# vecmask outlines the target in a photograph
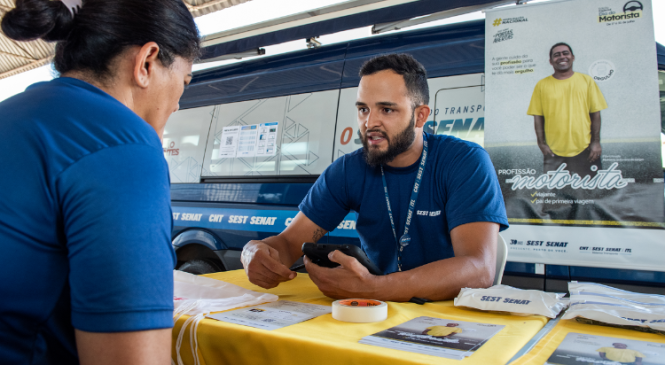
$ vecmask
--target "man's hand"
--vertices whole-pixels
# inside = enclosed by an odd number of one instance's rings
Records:
[[[601,146],[599,142],[591,142],[589,146],[590,152],[589,161],[592,162],[596,161],[600,156],[602,151],[602,150]]]
[[[321,267],[313,263],[305,256],[304,260],[306,267],[311,279],[326,296],[337,299],[350,298],[369,298],[378,299],[376,290],[379,277],[372,275],[356,258],[346,255],[336,249],[328,255],[330,260],[341,265],[335,268],[327,268]]]
[[[241,261],[243,265],[250,282],[263,288],[268,289],[276,287],[279,283],[291,280],[297,276],[296,272],[292,271],[280,261],[280,253],[274,248],[261,241],[254,240],[247,243],[244,248],[241,257]]]
[[[544,143],[540,144],[539,142],[538,146],[543,154],[545,156],[549,156],[554,157],[554,153],[553,153],[548,145]]]
[[[304,242],[316,242],[328,232],[317,225],[300,211],[286,229],[278,235],[266,238],[261,241],[254,240],[247,243],[244,248],[241,257],[241,259],[249,281],[266,289],[274,288],[282,282],[294,279],[297,274],[289,269],[302,254],[301,247]]]

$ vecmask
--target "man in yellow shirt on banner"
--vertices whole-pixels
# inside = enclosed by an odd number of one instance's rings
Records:
[[[544,156],[543,172],[556,171],[563,162],[567,164],[566,170],[572,174],[576,173],[582,178],[587,175],[593,177],[601,166],[600,128],[601,124],[600,111],[607,108],[605,100],[595,81],[588,75],[573,71],[574,54],[571,47],[565,43],[558,43],[550,48],[550,63],[554,69],[554,74],[539,81],[535,87],[527,114],[533,116],[538,145]]]
[[[441,337],[443,338],[451,336],[455,334],[461,333],[464,331],[458,327],[460,325],[457,323],[449,323],[445,326],[431,326],[424,330],[422,334],[437,337]]]
[[[613,347],[603,347],[596,350],[599,354],[600,357],[604,360],[614,361],[623,364],[630,364],[641,365],[642,363],[642,359],[646,356],[636,350],[628,349],[626,344],[620,343],[612,343]]]

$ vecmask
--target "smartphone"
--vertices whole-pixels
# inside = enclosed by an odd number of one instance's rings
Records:
[[[383,275],[382,271],[377,268],[366,255],[358,246],[346,244],[321,244],[306,242],[302,245],[302,252],[314,263],[322,267],[333,268],[339,266],[339,264],[329,260],[328,255],[331,252],[337,250],[349,256],[356,258],[362,265],[366,267],[371,274],[376,275]]]

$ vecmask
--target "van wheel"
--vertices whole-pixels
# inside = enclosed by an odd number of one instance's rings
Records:
[[[186,262],[181,265],[177,270],[197,275],[199,275],[225,271],[223,265],[212,260],[204,259],[195,259]]]

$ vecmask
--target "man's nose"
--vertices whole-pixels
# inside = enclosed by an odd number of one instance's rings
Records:
[[[373,111],[371,109],[367,117],[366,123],[366,128],[369,130],[376,127],[381,126],[381,121],[377,111]]]

